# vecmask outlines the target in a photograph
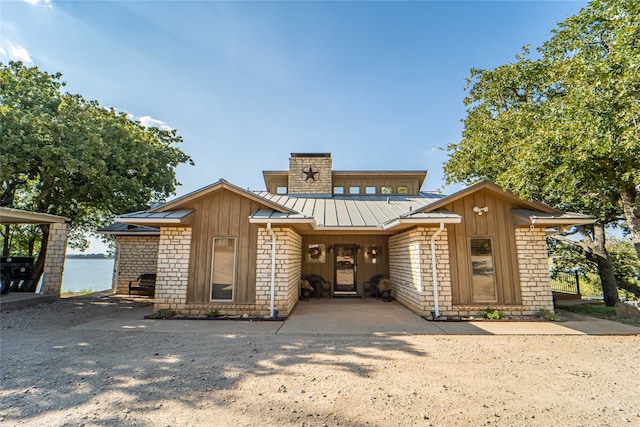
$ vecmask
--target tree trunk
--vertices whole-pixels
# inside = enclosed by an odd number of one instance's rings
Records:
[[[31,292],[35,292],[38,283],[44,271],[44,267],[47,249],[49,234],[50,226],[47,224],[41,224],[40,228],[42,232],[42,239],[41,248],[37,259],[34,264],[32,275],[33,280],[29,281],[27,291]]]
[[[596,263],[598,267],[598,273],[601,280],[605,305],[612,308],[618,300],[617,283],[612,264],[605,247],[606,241],[604,224],[599,223],[595,223],[594,226],[593,240],[589,246],[589,250],[585,252],[587,259]]]
[[[630,231],[632,241],[639,259],[640,259],[640,203],[639,196],[635,187],[630,187],[620,192],[620,203],[622,207],[626,221]]]
[[[4,227],[3,243],[2,256],[7,257],[11,254],[9,253],[10,245],[10,225],[6,224]]]

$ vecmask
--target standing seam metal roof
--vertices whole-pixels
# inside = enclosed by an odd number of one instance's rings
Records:
[[[330,198],[307,196],[292,196],[272,194],[264,191],[258,191],[256,195],[296,211],[299,214],[283,214],[267,209],[261,209],[253,214],[252,218],[272,219],[276,218],[283,219],[287,218],[314,219],[318,225],[326,227],[375,227],[401,217],[410,217],[412,212],[418,209],[423,208],[442,199],[445,196],[434,193],[421,193],[417,195],[337,195]]]

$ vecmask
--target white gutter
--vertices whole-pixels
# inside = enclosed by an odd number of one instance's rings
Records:
[[[441,233],[444,229],[445,223],[441,221],[439,229],[433,234],[430,240],[431,248],[432,270],[433,280],[432,278],[433,283],[434,305],[435,317],[440,317],[439,303],[438,298],[438,279],[437,274],[436,251],[435,240]]]
[[[272,228],[270,221],[267,225],[267,229],[271,236],[271,272],[270,295],[270,317],[273,318],[275,317],[275,279],[276,257],[276,244],[277,242],[275,233]]]

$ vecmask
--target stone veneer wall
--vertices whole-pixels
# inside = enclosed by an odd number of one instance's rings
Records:
[[[275,307],[280,316],[289,316],[298,300],[299,284],[301,277],[301,257],[302,239],[300,235],[290,228],[274,228],[273,230],[276,235],[276,263],[275,286]],[[258,315],[268,315],[270,308],[271,264],[271,236],[267,228],[259,228],[258,233],[258,246],[256,278],[256,308]]]
[[[116,247],[112,288],[116,294],[128,294],[128,285],[130,281],[135,280],[142,274],[149,273],[156,273],[157,267],[159,236],[136,236],[122,235],[116,237]]]
[[[416,313],[427,316],[434,308],[433,280],[430,239],[439,228],[429,228],[419,227],[394,236],[389,238],[389,264],[390,278],[394,285],[393,295],[401,303]],[[447,231],[445,227],[436,240],[436,263],[438,275],[438,292],[439,307],[441,312],[449,312],[452,308],[451,283]]]
[[[332,159],[330,154],[313,156],[314,155],[307,156],[292,154],[290,161],[288,191],[289,194],[332,194],[333,190],[332,185]],[[315,175],[315,181],[312,179],[305,180],[306,176],[303,172],[310,167],[319,173]]]
[[[546,233],[544,228],[536,228],[532,230],[525,228],[516,228],[515,232],[518,264],[521,290],[522,296],[522,304],[525,308],[522,314],[532,314],[541,309],[548,310],[553,310],[553,299],[550,279],[548,255],[546,245]]]
[[[157,273],[154,306],[154,310],[169,308],[181,312],[186,312],[187,292],[192,229],[188,227],[162,227],[158,247]]]
[[[68,228],[68,224],[64,223],[51,223],[49,226],[49,238],[47,244],[45,259],[43,283],[40,292],[41,295],[45,295],[60,296],[62,281],[67,243]]]

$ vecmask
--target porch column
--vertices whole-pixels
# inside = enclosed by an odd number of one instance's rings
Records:
[[[275,309],[279,311],[279,316],[288,316],[297,302],[299,285],[301,274],[301,258],[302,238],[295,230],[288,228],[277,228],[273,228],[277,241],[276,249],[275,282]],[[270,302],[271,259],[271,235],[265,227],[260,227],[258,231],[256,277],[256,305],[261,314],[268,315]]]
[[[188,227],[161,227],[160,232],[160,238],[158,249],[157,270],[154,309],[158,310],[165,308],[181,310],[187,302],[187,295],[192,229]]]
[[[40,291],[40,295],[60,295],[62,282],[65,258],[67,242],[68,227],[68,223],[51,223],[49,226],[49,238],[47,244],[44,268],[44,275],[42,287]]]
[[[532,314],[541,309],[553,311],[553,299],[550,281],[549,263],[546,245],[546,233],[544,228],[535,228],[531,230],[527,228],[516,228],[515,232],[517,255],[522,301],[522,305],[529,309],[522,314]]]

